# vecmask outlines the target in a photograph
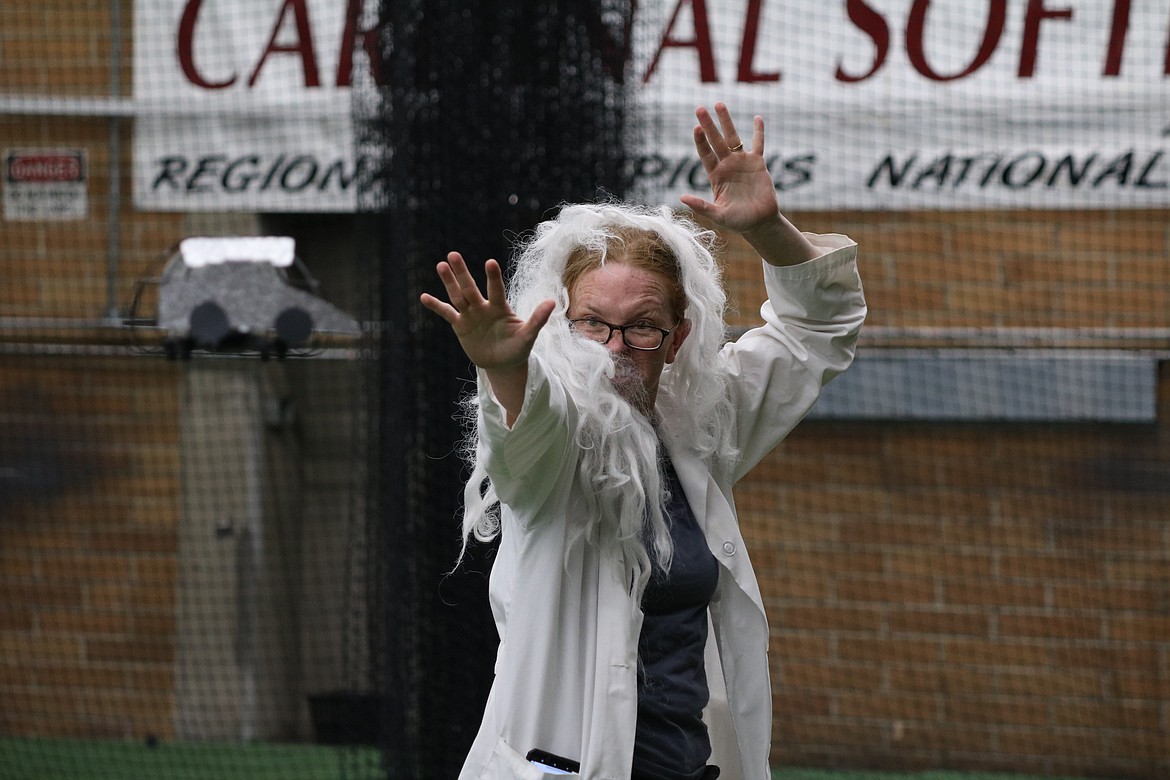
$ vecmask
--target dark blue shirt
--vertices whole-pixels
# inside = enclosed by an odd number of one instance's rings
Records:
[[[639,641],[638,714],[633,763],[634,777],[661,780],[697,780],[703,776],[712,747],[701,715],[709,696],[703,654],[708,632],[707,608],[719,581],[718,563],[712,555],[672,465],[667,458],[664,469],[670,496],[665,510],[675,550],[668,573],[656,564],[642,599],[644,620]]]

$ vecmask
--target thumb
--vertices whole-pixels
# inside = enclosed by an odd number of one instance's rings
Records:
[[[680,201],[696,213],[702,216],[710,218],[714,213],[715,205],[697,196],[689,194],[684,194],[680,196]]]
[[[541,302],[535,309],[533,313],[524,325],[524,331],[526,336],[534,340],[539,332],[548,322],[555,307],[555,301],[550,299]]]

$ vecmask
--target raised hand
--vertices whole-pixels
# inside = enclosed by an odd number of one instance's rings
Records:
[[[764,127],[762,117],[754,117],[750,146],[745,149],[725,104],[717,102],[714,107],[719,127],[705,107],[699,107],[696,112],[699,123],[694,129],[695,146],[711,185],[713,202],[691,195],[682,195],[682,201],[697,213],[721,227],[742,233],[750,231],[779,213],[774,186],[763,157]]]
[[[714,105],[718,126],[706,107],[697,107],[696,113],[699,123],[694,129],[694,143],[712,188],[712,201],[688,194],[681,195],[681,201],[695,212],[721,228],[741,234],[757,251],[766,262],[775,265],[789,265],[812,259],[821,253],[781,213],[777,204],[775,188],[764,158],[764,125],[761,116],[754,116],[750,148],[745,148],[725,104],[719,102]]]
[[[540,329],[546,324],[554,307],[553,301],[544,301],[527,321],[522,319],[508,306],[501,269],[497,261],[490,259],[485,262],[488,295],[483,295],[459,252],[450,252],[445,261],[438,264],[436,270],[445,287],[449,303],[425,293],[420,296],[421,304],[444,319],[451,327],[468,357],[476,366],[490,372],[505,371],[525,366]]]

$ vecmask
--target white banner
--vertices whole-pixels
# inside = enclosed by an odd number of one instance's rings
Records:
[[[637,94],[637,123],[651,142],[631,141],[640,198],[675,203],[683,191],[705,192],[706,183],[691,146],[694,106],[727,101],[746,137],[752,113],[765,117],[766,149],[780,198],[786,209],[1136,208],[1170,206],[1170,0],[664,0],[634,4],[633,50],[611,54]],[[351,91],[374,83],[374,0],[305,0],[137,0],[135,47],[135,200],[140,208],[166,210],[342,211],[355,209],[357,182],[370,163],[354,153]]]
[[[139,209],[174,211],[336,212],[354,210],[361,162],[355,158],[351,107],[353,75],[371,68],[365,42],[373,37],[360,0],[137,0],[135,7],[134,94],[137,111],[134,148],[134,198]]]

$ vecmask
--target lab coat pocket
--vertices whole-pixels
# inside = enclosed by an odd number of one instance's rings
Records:
[[[546,773],[529,761],[500,738],[497,742],[491,758],[482,777],[486,780],[545,780],[545,778],[580,778],[579,774]]]

